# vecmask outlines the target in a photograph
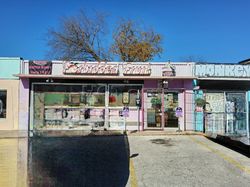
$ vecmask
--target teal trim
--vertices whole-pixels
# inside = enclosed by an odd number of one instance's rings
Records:
[[[204,113],[202,112],[195,112],[195,130],[198,131],[203,132],[204,120],[203,121],[204,117]],[[202,90],[198,90],[196,91],[195,92],[195,99],[198,98],[203,98],[203,92]]]
[[[0,57],[0,79],[18,79],[18,77],[15,77],[14,74],[19,74],[20,72],[20,70],[21,58],[17,57]]]

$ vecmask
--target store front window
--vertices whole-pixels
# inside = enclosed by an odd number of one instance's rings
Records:
[[[128,126],[134,126],[138,124],[138,120],[139,110],[136,104],[136,99],[140,97],[140,93],[142,88],[142,85],[127,85],[119,84],[121,85],[114,84],[110,84],[109,87],[109,95],[108,102],[109,102],[108,106],[109,116],[108,120],[109,128],[112,129],[120,129],[124,130],[126,128],[125,125]]]
[[[34,111],[33,119],[34,129],[58,129],[56,128],[64,129],[75,128],[80,129],[91,128],[94,126],[104,126],[105,110],[105,94],[106,86],[97,84],[93,85],[90,84],[86,85],[54,85],[34,84],[34,96],[33,113]]]
[[[7,100],[7,91],[5,90],[0,90],[0,118],[6,118],[7,104],[6,106]]]
[[[140,93],[140,91],[142,87],[141,85],[110,85],[109,88],[109,106],[114,107],[121,107],[125,105],[131,107],[136,107],[136,98],[138,95],[138,90]]]
[[[242,134],[242,135],[246,134],[247,127],[246,108],[246,94],[242,92],[209,92],[211,93],[206,93],[205,97],[206,101],[205,112],[205,126],[206,132],[210,132],[222,134]]]
[[[246,127],[246,105],[245,94],[243,93],[226,93],[226,113],[227,117],[226,130],[227,133],[242,133],[246,132],[247,128]]]
[[[224,126],[225,120],[225,103],[224,92],[213,92],[211,93],[206,93],[205,98],[206,102],[205,109],[205,124],[206,122],[205,128],[207,132],[214,132],[223,134],[225,131],[225,124]]]

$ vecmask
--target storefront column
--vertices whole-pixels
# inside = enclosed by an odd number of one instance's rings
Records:
[[[105,118],[104,122],[105,120],[104,129],[108,129],[109,127],[109,106],[108,108],[109,104],[109,93],[108,88],[106,88],[105,93]]]
[[[250,96],[250,91],[248,91],[246,95],[246,102],[247,100],[246,105],[246,114],[247,114],[246,116],[247,120],[246,118],[247,122],[246,120],[247,128],[246,126],[247,134],[247,138],[250,138],[250,134],[249,119],[249,110]]]
[[[28,132],[29,120],[29,79],[21,79],[20,82],[20,90],[19,99],[20,103],[19,108],[19,130]]]

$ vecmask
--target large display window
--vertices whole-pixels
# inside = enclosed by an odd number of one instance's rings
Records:
[[[53,129],[58,128],[63,129],[76,128],[83,129],[87,127],[93,128],[93,126],[104,126],[105,110],[105,95],[106,85],[99,84],[91,85],[56,85],[34,84],[33,89],[34,96],[33,109],[33,123],[35,129]]]
[[[73,129],[86,130],[93,129],[93,127],[98,127],[120,129],[118,128],[124,129],[125,121],[127,125],[136,125],[138,121],[138,110],[136,104],[136,100],[140,95],[140,90],[142,89],[142,85],[130,85],[98,84],[57,84],[33,83],[33,104],[32,111],[33,116],[32,120],[33,128],[37,130],[64,129]],[[127,109],[126,116],[124,112],[124,106]]]

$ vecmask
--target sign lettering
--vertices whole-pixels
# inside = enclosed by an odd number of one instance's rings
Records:
[[[123,75],[150,75],[151,73],[151,68],[149,64],[146,65],[142,64],[137,64],[139,65],[133,64],[128,64],[130,63],[123,65]]]
[[[246,77],[250,77],[250,65],[238,65],[224,64],[226,65],[218,64],[196,64],[195,67],[195,76],[202,77],[242,77],[242,78]]]
[[[96,75],[117,75],[118,73],[118,65],[111,65],[104,63],[86,63],[88,62],[82,63],[78,63],[66,62],[64,65],[63,73],[66,74],[79,74]]]

